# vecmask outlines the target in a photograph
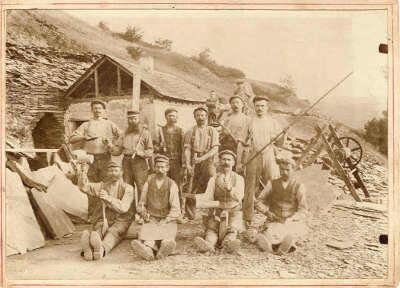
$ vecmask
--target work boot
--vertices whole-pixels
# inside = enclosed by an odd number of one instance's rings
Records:
[[[159,249],[156,256],[156,259],[163,259],[165,258],[173,252],[176,246],[176,242],[172,240],[163,240]]]
[[[210,252],[214,252],[215,248],[207,241],[200,237],[196,237],[194,240],[196,246],[201,253]]]
[[[86,261],[92,261],[93,259],[93,253],[92,249],[90,245],[90,232],[86,230],[82,232],[81,239],[82,255]]]
[[[148,261],[154,260],[154,255],[153,250],[149,247],[148,247],[143,244],[138,240],[135,240],[131,241],[131,246],[135,253],[136,253],[143,258]]]
[[[240,246],[241,243],[239,239],[228,239],[230,240],[223,241],[223,246],[225,250],[229,253],[234,253],[239,250]]]
[[[294,247],[294,240],[292,236],[290,235],[286,235],[283,239],[280,245],[279,246],[278,251],[283,254],[285,254],[289,253],[291,248]]]
[[[93,248],[93,259],[95,260],[99,260],[103,258],[104,256],[104,248],[102,244],[102,241],[100,236],[96,231],[92,231],[90,237],[90,244]]]
[[[257,245],[260,249],[261,251],[265,251],[271,253],[273,253],[272,243],[270,241],[266,236],[260,233],[256,236],[256,241]]]
[[[246,239],[252,244],[254,244],[256,242],[257,230],[254,228],[250,228],[246,230],[245,235]]]

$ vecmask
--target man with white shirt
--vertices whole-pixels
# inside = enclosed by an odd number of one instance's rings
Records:
[[[219,202],[218,208],[213,208],[209,210],[209,214],[207,218],[205,238],[195,237],[195,243],[200,252],[209,252],[214,251],[216,244],[224,248],[230,253],[236,251],[240,245],[240,240],[236,238],[238,233],[242,229],[243,223],[242,216],[242,201],[244,194],[244,178],[232,170],[235,164],[236,155],[231,150],[224,150],[219,153],[220,161],[222,168],[222,172],[218,173],[209,180],[205,193],[196,195],[196,201],[206,200]]]
[[[246,141],[249,145],[249,151],[248,156],[249,158],[258,153],[258,156],[254,158],[251,162],[246,164],[246,174],[245,183],[246,185],[243,206],[244,216],[248,230],[248,235],[250,242],[254,241],[255,232],[252,225],[254,213],[254,199],[259,193],[260,181],[266,184],[270,181],[279,178],[279,169],[276,163],[274,145],[270,145],[260,153],[261,149],[273,139],[277,135],[282,131],[277,121],[268,115],[269,99],[264,96],[256,96],[253,100],[256,115],[250,121],[246,130]],[[286,137],[285,135],[273,144],[279,145],[283,145]],[[248,159],[239,159],[240,155],[238,155],[238,163],[245,163]]]
[[[106,118],[106,103],[99,100],[93,100],[91,103],[91,107],[93,115],[93,118],[79,126],[72,134],[69,140],[71,144],[83,142],[83,148],[88,154],[93,155],[94,159],[93,163],[89,165],[88,175],[87,176],[90,182],[97,183],[105,180],[107,175],[107,165],[111,159],[111,155],[116,143],[118,142],[122,134],[119,128],[111,121]],[[88,195],[89,205],[88,210],[89,216],[92,214],[96,200],[92,196]]]

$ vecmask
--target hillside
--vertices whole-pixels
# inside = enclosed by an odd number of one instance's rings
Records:
[[[161,72],[169,73],[181,78],[205,91],[215,90],[217,94],[226,98],[233,94],[234,85],[233,87],[234,79],[224,79],[220,78],[203,66],[187,57],[177,53],[151,47],[151,45],[133,43],[113,37],[112,32],[108,32],[92,26],[61,11],[53,10],[51,12],[43,10],[22,10],[18,11],[8,11],[7,20],[7,41],[16,43],[20,45],[49,46],[57,50],[73,53],[82,53],[89,52],[97,54],[109,54],[120,58],[133,60],[127,51],[126,47],[140,47],[154,58],[154,69]],[[263,89],[276,91],[279,86],[261,81]]]

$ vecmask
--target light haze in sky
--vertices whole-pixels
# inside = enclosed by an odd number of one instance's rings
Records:
[[[210,48],[214,59],[220,64],[241,69],[248,78],[276,83],[286,74],[293,76],[298,96],[313,101],[336,84],[339,80],[352,71],[355,73],[339,87],[318,108],[354,127],[361,127],[365,121],[375,116],[380,116],[380,112],[387,109],[387,80],[384,72],[387,65],[387,54],[378,53],[379,43],[387,43],[387,16],[385,10],[363,11],[284,11],[260,10],[254,11],[232,10],[182,10],[178,11],[164,10],[72,10],[67,12],[95,26],[101,21],[105,22],[111,30],[124,32],[128,24],[141,27],[144,32],[144,40],[151,43],[160,38],[173,40],[172,50],[188,56],[196,55],[205,48]]]

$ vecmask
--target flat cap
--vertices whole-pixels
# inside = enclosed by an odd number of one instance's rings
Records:
[[[236,161],[236,155],[233,151],[229,150],[225,149],[227,150],[221,150],[223,151],[219,152],[219,156],[226,155],[231,155]]]
[[[259,96],[255,96],[253,99],[253,103],[257,102],[255,101],[259,101],[263,100],[268,102],[271,100],[265,95],[257,95]]]
[[[160,154],[159,154],[154,157],[154,161],[155,163],[160,162],[169,163],[169,158],[167,156]]]
[[[120,165],[117,163],[113,161],[110,161],[107,166],[107,168],[111,168],[116,167],[120,168]]]
[[[296,163],[292,158],[286,157],[282,158],[278,158],[276,161],[278,165],[282,165],[284,166],[291,165],[292,167],[296,166]]]
[[[99,100],[92,100],[91,103],[91,107],[93,107],[93,105],[98,104],[102,105],[105,110],[106,108],[106,102]]]
[[[236,98],[240,99],[243,103],[245,103],[244,99],[240,96],[238,95],[240,94],[236,94],[232,96],[231,96],[229,100],[229,102],[230,104],[232,100]]]
[[[174,112],[178,113],[176,112],[178,112],[176,108],[171,107],[165,110],[165,116],[166,116],[171,113]]]
[[[194,113],[197,111],[202,110],[206,112],[207,114],[208,112],[208,110],[207,106],[203,105],[199,105],[201,106],[196,107],[193,112]]]
[[[135,110],[128,110],[127,113],[127,117],[136,116],[134,115],[138,115],[141,113],[139,111]]]

